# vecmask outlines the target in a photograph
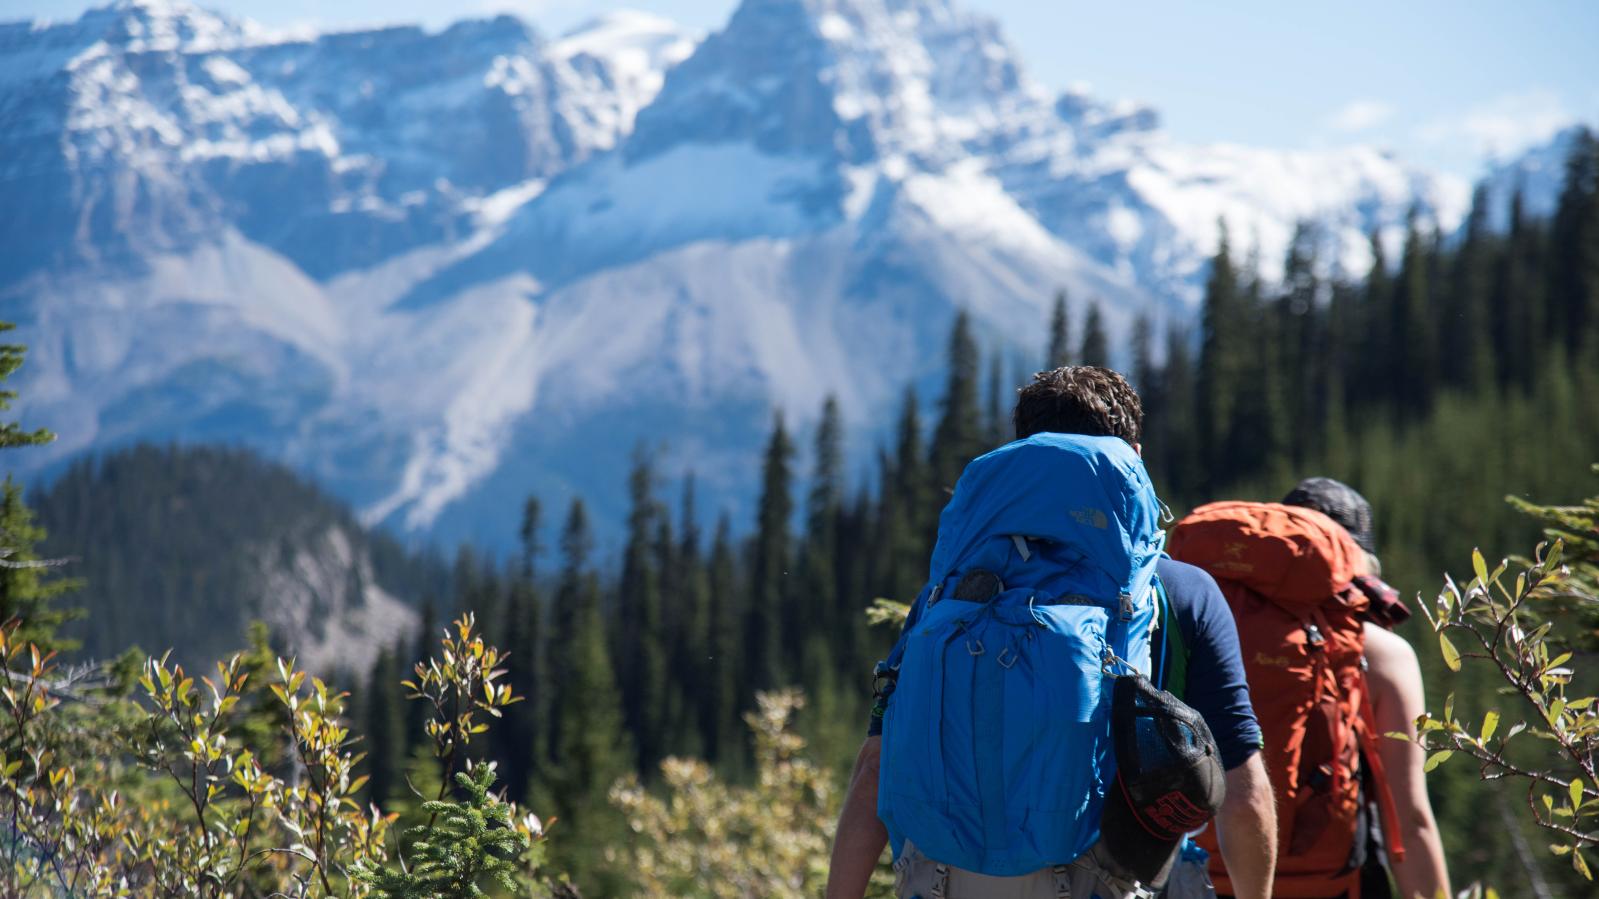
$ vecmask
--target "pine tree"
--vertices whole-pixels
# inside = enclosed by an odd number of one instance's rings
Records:
[[[14,639],[37,645],[42,652],[69,650],[78,646],[78,642],[59,637],[56,632],[62,624],[81,616],[78,612],[52,608],[52,600],[81,586],[78,581],[58,576],[57,570],[66,560],[41,560],[35,548],[46,539],[46,534],[24,502],[22,488],[8,475],[0,486],[0,623],[18,618],[21,623]],[[49,443],[55,436],[45,429],[24,431],[17,422],[0,423],[0,450]],[[26,348],[18,344],[0,344],[0,384],[4,384],[23,364]],[[17,396],[15,391],[0,389],[0,410],[8,409]],[[0,320],[0,333],[11,331],[16,326]]]
[[[1151,421],[1158,427],[1157,436],[1146,438],[1145,455],[1159,460],[1165,479],[1160,495],[1189,501],[1200,496],[1201,482],[1202,450],[1196,412],[1197,377],[1189,335],[1177,328],[1167,328],[1166,356],[1160,379],[1161,415]]]
[[[907,387],[896,426],[896,444],[894,457],[882,459],[880,481],[882,494],[878,506],[880,519],[878,529],[882,542],[881,550],[874,554],[875,569],[872,578],[877,594],[909,601],[917,592],[924,577],[935,510],[929,492],[930,476],[927,468],[919,401],[913,388]]]
[[[676,638],[673,642],[672,677],[674,715],[671,724],[668,749],[675,755],[705,756],[710,743],[704,694],[713,675],[711,661],[714,653],[711,614],[712,600],[696,506],[695,477],[691,472],[684,478],[680,507],[678,540],[673,564],[671,616],[677,623]]]
[[[801,563],[803,574],[800,598],[789,603],[784,629],[788,636],[790,669],[811,676],[815,671],[804,660],[802,633],[809,632],[833,637],[842,625],[838,619],[837,548],[838,522],[843,493],[843,459],[841,414],[836,398],[829,396],[824,403],[815,437],[813,470],[806,511],[806,526]]]
[[[1099,302],[1095,300],[1090,303],[1085,319],[1083,340],[1079,358],[1083,365],[1106,367],[1110,365],[1108,342],[1102,321]]]
[[[431,656],[433,648],[441,633],[436,610],[437,602],[431,597],[424,597],[422,604],[415,644],[411,647],[409,663],[401,666],[406,676],[410,677],[414,664],[423,662]],[[407,702],[405,709],[407,746],[414,750],[431,742],[424,730],[430,711],[424,702]]]
[[[1396,355],[1399,350],[1393,330],[1393,288],[1381,233],[1374,230],[1368,238],[1372,261],[1361,296],[1359,315],[1359,346],[1354,354],[1361,362],[1354,368],[1357,374],[1351,396],[1361,398],[1367,403],[1388,397],[1396,380]]]
[[[549,706],[543,669],[542,612],[536,577],[540,548],[538,540],[542,507],[535,496],[525,502],[520,532],[521,550],[518,569],[510,579],[503,645],[509,654],[506,664],[508,684],[523,701],[505,709],[503,722],[496,731],[501,752],[503,782],[512,798],[525,799],[529,796],[534,777],[543,764],[543,727]]]
[[[1563,333],[1568,354],[1575,359],[1587,348],[1599,345],[1599,141],[1587,128],[1578,132],[1567,160],[1563,187],[1552,225],[1548,285],[1551,330]]]
[[[550,771],[540,782],[551,809],[560,817],[563,827],[553,832],[559,856],[578,882],[613,879],[619,874],[606,874],[602,848],[621,830],[607,801],[608,790],[615,780],[632,769],[634,751],[624,728],[617,684],[607,644],[598,579],[589,564],[593,542],[583,501],[574,499],[562,535],[563,568],[555,602],[556,633],[551,646],[551,675],[561,686],[554,696]],[[614,883],[603,893],[617,890]]]
[[[1232,261],[1226,225],[1221,223],[1217,250],[1206,285],[1201,316],[1201,351],[1197,379],[1197,433],[1202,463],[1198,470],[1203,483],[1196,485],[1201,494],[1206,494],[1227,481],[1234,469],[1227,456],[1238,392],[1250,354],[1241,313],[1236,270]]]
[[[78,642],[58,635],[60,626],[82,616],[79,611],[54,607],[55,599],[82,586],[78,580],[60,576],[59,570],[66,560],[42,560],[35,548],[47,538],[44,529],[36,523],[34,514],[24,502],[22,488],[8,476],[0,485],[0,622],[19,620],[20,624],[14,639],[37,645],[42,653],[77,648]]]
[[[0,422],[0,449],[43,444],[54,440],[54,435],[44,428],[25,432],[17,422]],[[19,344],[0,344],[0,384],[4,384],[24,363],[26,347]],[[0,411],[8,409],[17,396],[15,391],[0,388]],[[14,330],[16,325],[0,320],[0,334]]]
[[[1537,275],[1542,265],[1544,235],[1540,226],[1526,216],[1523,192],[1519,189],[1512,195],[1508,231],[1502,250],[1494,266],[1493,297],[1490,307],[1494,330],[1504,348],[1499,357],[1504,364],[1500,376],[1504,382],[1525,389],[1531,388],[1537,376],[1537,361],[1541,354],[1546,316],[1546,293]]]
[[[701,700],[701,722],[707,759],[715,764],[737,759],[739,742],[738,711],[740,699],[738,685],[742,677],[740,627],[743,611],[739,599],[741,594],[739,575],[729,519],[724,515],[719,518],[710,554],[708,575],[709,615],[709,648],[707,669],[698,694]]]
[[[1399,279],[1396,285],[1392,311],[1391,332],[1397,341],[1396,380],[1400,411],[1410,418],[1419,418],[1429,409],[1435,392],[1434,379],[1438,369],[1434,318],[1431,312],[1429,266],[1432,250],[1418,225],[1418,212],[1413,209],[1410,214]]]
[[[1451,274],[1453,303],[1443,317],[1444,376],[1449,386],[1480,393],[1493,385],[1495,361],[1489,328],[1490,256],[1494,239],[1488,227],[1488,193],[1485,185],[1479,185],[1475,191],[1460,246],[1456,250]]]
[[[1317,261],[1316,232],[1310,224],[1302,222],[1296,225],[1285,260],[1283,290],[1272,311],[1275,317],[1276,339],[1273,344],[1262,347],[1262,351],[1275,353],[1279,379],[1280,405],[1287,421],[1283,431],[1288,456],[1295,466],[1302,464],[1311,448],[1321,445],[1324,387],[1320,362],[1324,337],[1318,303],[1321,284],[1316,268]]]
[[[986,416],[987,433],[985,443],[991,448],[997,447],[1009,442],[1010,422],[1004,371],[1004,355],[997,347],[990,357],[988,408]]]
[[[1147,315],[1140,313],[1135,319],[1132,336],[1133,362],[1133,377],[1134,385],[1144,399],[1146,415],[1150,412],[1150,399],[1159,392],[1159,379],[1154,359],[1152,344],[1153,337],[1151,324]]]
[[[935,511],[941,510],[967,462],[984,451],[978,399],[978,352],[968,313],[963,309],[956,316],[950,335],[946,388],[940,417],[930,450],[930,469]]]
[[[1071,364],[1070,330],[1068,300],[1066,291],[1062,289],[1057,292],[1054,302],[1049,328],[1049,342],[1044,368],[1051,370]]]
[[[639,771],[652,772],[664,753],[668,659],[663,640],[663,618],[659,560],[655,552],[657,525],[662,513],[655,495],[655,476],[647,450],[641,446],[636,451],[629,479],[630,509],[617,607],[619,614],[618,642],[616,648],[617,671],[622,688],[624,716],[630,733],[635,734]]]
[[[795,451],[779,411],[774,417],[774,424],[764,457],[752,570],[751,604],[747,611],[747,634],[745,648],[749,662],[743,700],[752,703],[754,692],[785,684],[787,673],[784,663],[787,657],[782,628],[792,590],[788,578],[792,551],[790,526],[793,510],[791,462]]]
[[[407,742],[405,738],[405,714],[399,683],[406,675],[401,673],[394,650],[384,648],[377,656],[366,682],[365,747],[367,769],[369,773],[368,796],[382,808],[389,811],[388,800],[401,794],[407,754]]]

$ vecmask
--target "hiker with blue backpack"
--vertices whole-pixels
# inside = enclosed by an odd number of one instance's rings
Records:
[[[941,519],[928,582],[912,606],[899,639],[877,672],[878,698],[837,826],[827,892],[829,899],[861,898],[885,843],[893,849],[897,896],[927,899],[1112,898],[1208,894],[1203,853],[1185,838],[1214,819],[1236,896],[1269,898],[1276,850],[1273,796],[1259,753],[1261,746],[1230,609],[1209,574],[1163,557],[1163,510],[1140,459],[1141,402],[1126,381],[1112,370],[1091,366],[1071,366],[1039,374],[1020,393],[1013,417],[1017,439],[968,464]]]

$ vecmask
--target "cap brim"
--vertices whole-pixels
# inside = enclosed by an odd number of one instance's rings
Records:
[[[1182,838],[1162,840],[1154,836],[1138,821],[1123,792],[1119,780],[1109,784],[1102,812],[1100,842],[1109,862],[1117,869],[1116,873],[1124,875],[1154,889],[1163,888],[1176,861]]]

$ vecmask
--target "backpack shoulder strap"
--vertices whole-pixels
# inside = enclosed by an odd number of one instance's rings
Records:
[[[1186,675],[1188,663],[1188,649],[1185,642],[1167,591],[1162,580],[1157,576],[1154,581],[1157,604],[1158,646],[1152,648],[1152,667],[1151,680],[1157,688],[1165,690],[1182,699],[1186,690]]]

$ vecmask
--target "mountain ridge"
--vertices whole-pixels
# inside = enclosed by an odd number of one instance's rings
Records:
[[[1190,318],[1220,218],[1258,248],[1269,277],[1299,220],[1322,226],[1327,264],[1360,270],[1371,230],[1395,236],[1414,205],[1451,228],[1464,211],[1465,189],[1368,150],[1297,152],[1180,144],[1160,132],[1155,111],[1034,84],[993,21],[941,0],[746,0],[721,30],[702,39],[652,17],[612,16],[554,40],[507,16],[427,31],[405,28],[273,36],[247,24],[226,32],[183,3],[132,3],[138,14],[201,18],[155,31],[196,37],[158,51],[110,47],[42,76],[0,32],[1,117],[38,126],[9,140],[48,165],[24,178],[0,168],[0,194],[38,211],[42,229],[13,225],[0,238],[32,250],[0,275],[0,313],[17,320],[34,350],[24,376],[25,413],[62,433],[61,444],[23,467],[42,472],[76,452],[135,439],[237,439],[312,473],[375,523],[504,546],[516,528],[505,496],[533,491],[596,496],[602,522],[620,518],[622,473],[636,444],[665,445],[664,470],[696,469],[714,508],[747,509],[750,461],[775,405],[802,423],[834,393],[852,426],[876,437],[904,386],[935,379],[947,322],[958,307],[972,311],[986,342],[1026,356],[1055,290],[1067,287],[1080,314],[1095,296],[1114,339],[1126,336],[1136,314],[1175,324]],[[138,113],[72,117],[77,108]],[[3,74],[27,70],[32,91]]]

